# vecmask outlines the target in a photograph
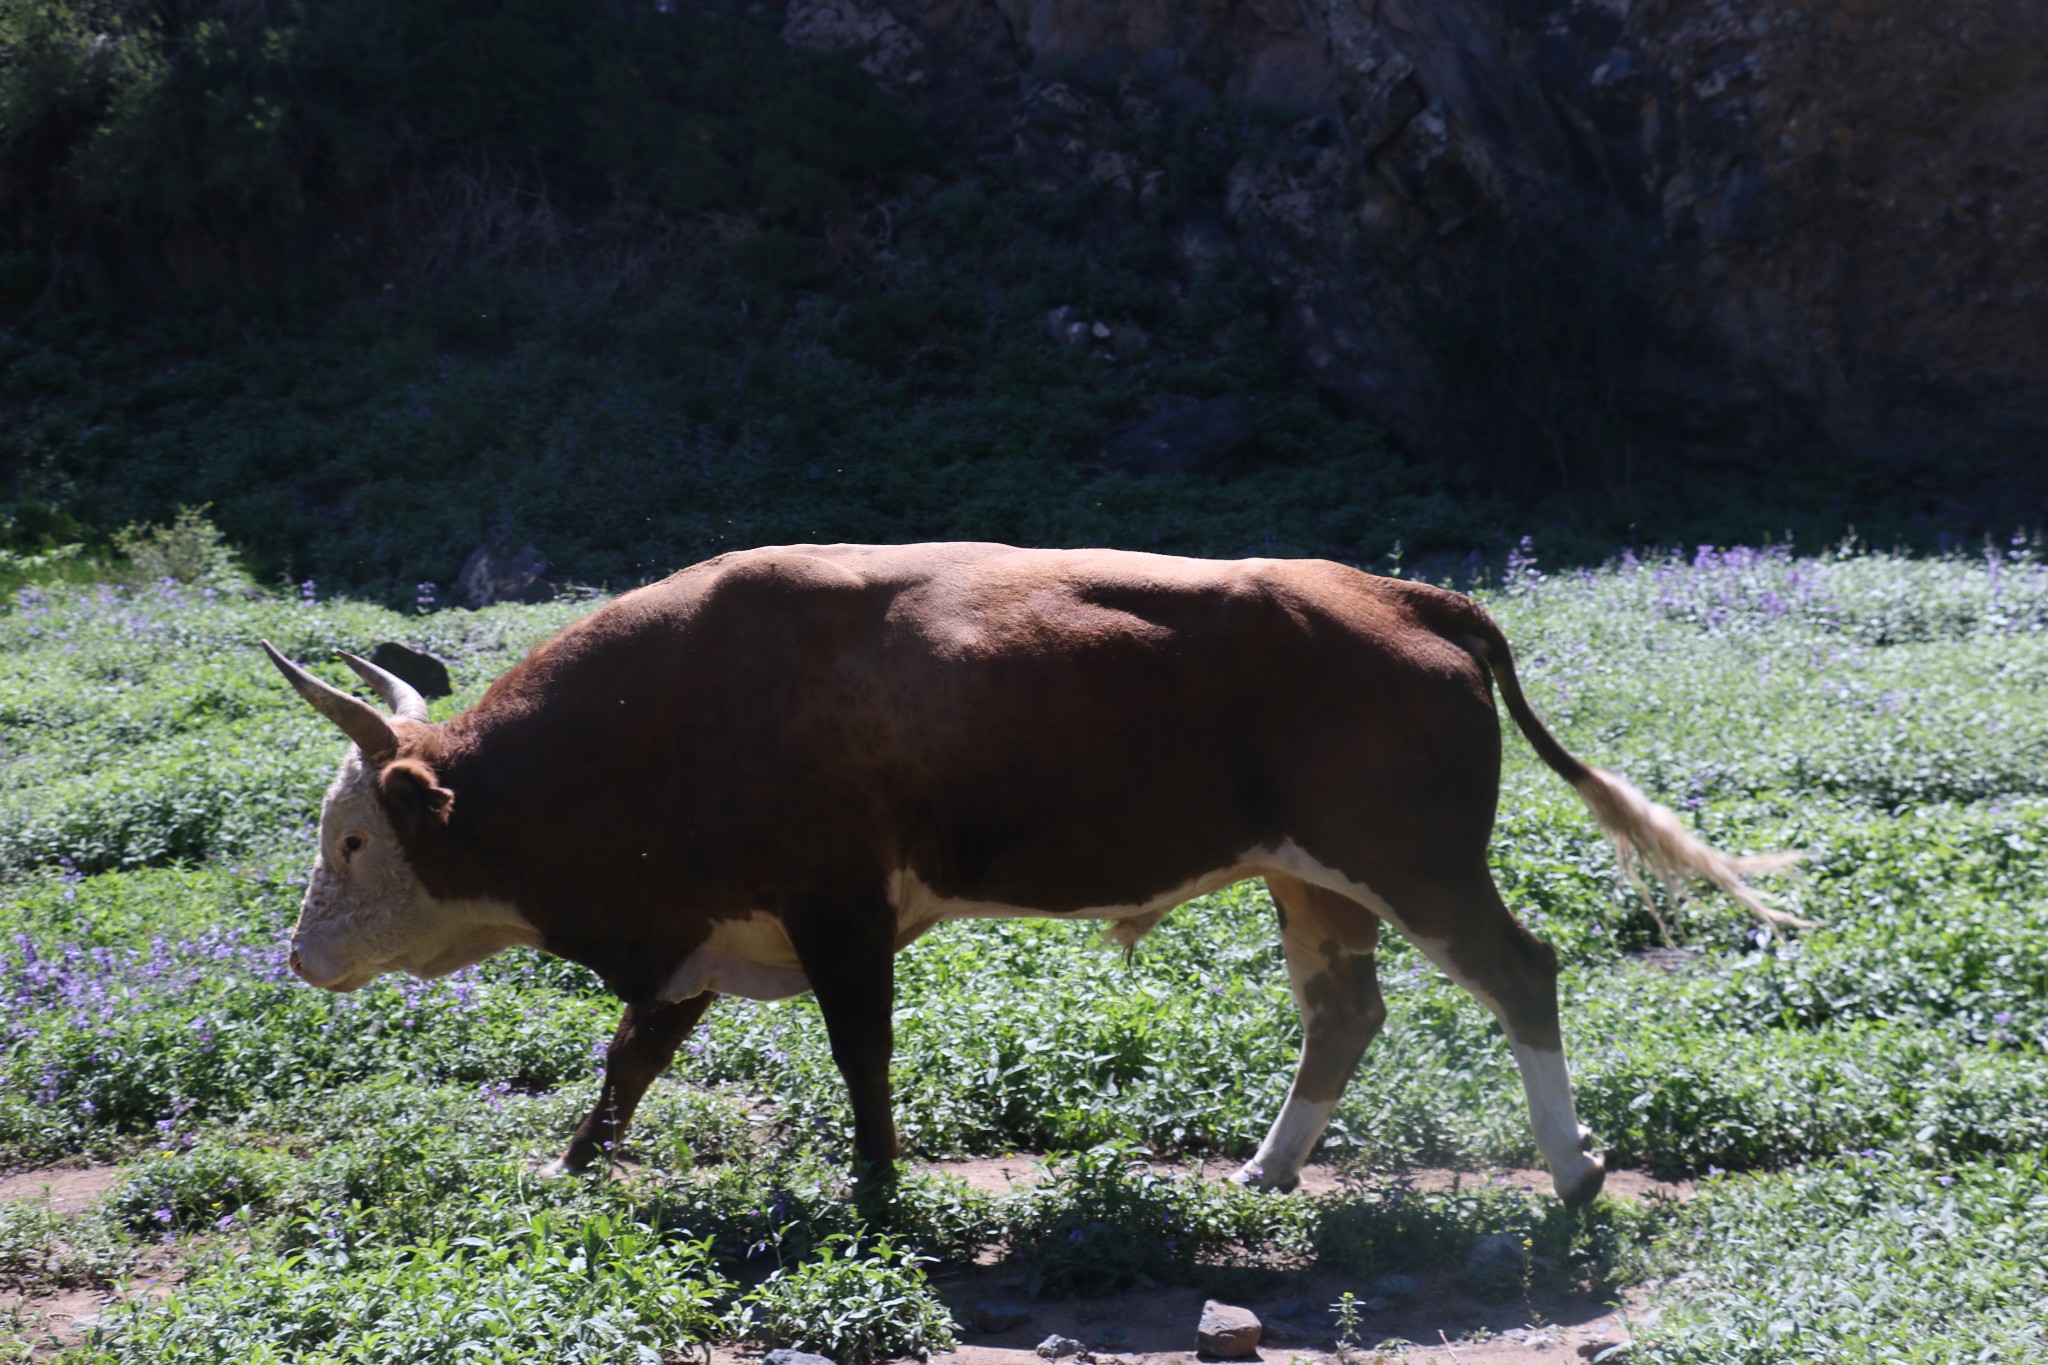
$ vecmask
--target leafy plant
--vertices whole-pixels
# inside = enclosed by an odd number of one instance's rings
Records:
[[[661,1236],[610,1214],[558,1219],[541,1212],[497,1237],[444,1236],[422,1241],[386,1242],[359,1229],[359,1212],[316,1208],[305,1215],[301,1250],[284,1259],[246,1252],[200,1274],[162,1306],[132,1299],[111,1314],[102,1339],[105,1359],[173,1364],[212,1359],[393,1362],[478,1355],[581,1362],[658,1361],[662,1354],[709,1340],[719,1329],[718,1301],[729,1291],[701,1243]]]
[[[922,1358],[954,1347],[954,1324],[942,1302],[929,1289],[921,1267],[930,1260],[897,1246],[884,1234],[841,1234],[827,1239],[804,1262],[779,1270],[741,1299],[729,1322],[735,1334],[773,1346],[790,1346],[854,1365],[908,1355]]]
[[[192,1230],[225,1231],[267,1211],[279,1187],[278,1162],[249,1151],[209,1141],[184,1152],[162,1151],[158,1160],[147,1160],[108,1196],[111,1209],[135,1231],[149,1233]]]
[[[1104,1146],[1063,1159],[1012,1218],[1013,1254],[1025,1265],[1029,1293],[1090,1291],[1175,1278],[1195,1263],[1199,1255],[1227,1243],[1233,1230],[1223,1209],[1227,1196],[1200,1182],[1157,1173],[1142,1154],[1113,1146]]]

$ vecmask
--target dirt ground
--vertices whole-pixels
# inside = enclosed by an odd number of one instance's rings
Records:
[[[1078,1340],[1104,1365],[1191,1365],[1204,1291],[1181,1287],[1130,1290],[1095,1298],[1027,1298],[1017,1272],[997,1263],[941,1268],[930,1278],[962,1326],[959,1350],[934,1359],[934,1365],[1042,1365],[1035,1346],[1054,1334]],[[1629,1339],[1628,1323],[1642,1296],[1633,1290],[1621,1305],[1547,1291],[1507,1302],[1484,1302],[1463,1292],[1449,1276],[1423,1277],[1415,1302],[1362,1313],[1359,1340],[1366,1349],[1349,1357],[1350,1365],[1561,1365],[1594,1358]],[[1300,1270],[1263,1275],[1256,1293],[1228,1297],[1266,1324],[1257,1359],[1272,1365],[1337,1365],[1331,1306],[1347,1289],[1365,1298],[1365,1287],[1336,1274]],[[0,1280],[0,1337],[29,1342],[36,1361],[83,1340],[82,1329],[112,1301],[106,1288],[67,1288],[25,1292]],[[68,1214],[82,1211],[120,1178],[116,1166],[73,1166],[0,1176],[0,1202],[24,1201]],[[1029,1155],[933,1163],[928,1167],[997,1194],[1041,1178],[1045,1167]],[[1502,1180],[1519,1187],[1546,1191],[1549,1179],[1542,1171],[1467,1172],[1420,1170],[1389,1178],[1420,1190]],[[1657,1180],[1637,1172],[1615,1171],[1608,1176],[1607,1192],[1630,1199],[1691,1197],[1692,1182]],[[167,1263],[139,1273],[130,1292],[169,1293],[176,1280],[176,1265]],[[1304,1171],[1302,1189],[1312,1194],[1339,1188],[1332,1169],[1313,1165]],[[757,1353],[716,1349],[711,1365],[756,1365]],[[1204,1176],[1221,1180],[1235,1167],[1221,1161],[1205,1164]]]
[[[65,1288],[26,1293],[0,1276],[0,1338],[31,1342],[34,1359],[41,1359],[83,1339],[75,1324],[81,1319],[89,1320],[103,1310],[111,1295],[99,1288]],[[21,1202],[67,1215],[80,1212],[115,1183],[121,1171],[113,1166],[52,1167],[0,1177],[0,1202]]]
[[[1206,1294],[1188,1288],[1137,1289],[1095,1299],[1023,1299],[1021,1279],[998,1264],[939,1270],[931,1279],[962,1325],[960,1350],[934,1359],[934,1365],[1043,1365],[1033,1348],[1050,1335],[1070,1336],[1113,1365],[1185,1365],[1196,1360],[1196,1326]],[[1487,1302],[1465,1293],[1448,1274],[1423,1278],[1415,1302],[1362,1314],[1358,1342],[1367,1349],[1348,1357],[1353,1364],[1518,1365],[1586,1361],[1630,1340],[1628,1320],[1641,1318],[1642,1292],[1625,1293],[1622,1304],[1540,1290],[1525,1300]],[[1258,1357],[1269,1365],[1330,1365],[1338,1360],[1331,1306],[1347,1289],[1365,1299],[1366,1287],[1343,1275],[1305,1270],[1265,1277],[1260,1291],[1230,1300],[1258,1315],[1265,1326]],[[932,1168],[993,1194],[1040,1179],[1044,1167],[1030,1156],[930,1163]],[[1438,1189],[1492,1180],[1544,1193],[1550,1190],[1548,1173],[1532,1169],[1475,1173],[1422,1168],[1385,1180],[1415,1189]],[[1636,1171],[1613,1171],[1604,1189],[1620,1199],[1690,1199],[1694,1182],[1660,1180]],[[998,1333],[975,1329],[976,1307],[988,1302],[1028,1313],[1025,1322]],[[1338,1190],[1342,1183],[1332,1167],[1312,1165],[1304,1169],[1300,1191],[1313,1194]],[[1205,1178],[1225,1180],[1237,1164],[1218,1160],[1203,1164]]]

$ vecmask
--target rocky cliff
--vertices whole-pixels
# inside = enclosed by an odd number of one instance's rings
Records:
[[[1592,476],[1588,463],[1653,449],[1685,462],[1827,456],[1885,463],[1958,455],[1979,470],[2022,471],[2048,431],[2048,12],[2041,0],[957,0],[793,0],[783,30],[795,46],[849,53],[887,85],[923,103],[961,139],[1003,140],[1053,184],[1093,186],[1099,203],[1157,216],[1183,261],[1228,250],[1251,261],[1273,281],[1301,359],[1330,391],[1421,450],[1507,450],[1554,485]],[[1219,164],[1161,205],[1178,144],[1206,139]],[[1228,115],[1237,136],[1209,136]]]

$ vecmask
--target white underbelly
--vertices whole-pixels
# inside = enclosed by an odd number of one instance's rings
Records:
[[[998,902],[946,897],[933,890],[910,868],[899,869],[889,877],[889,897],[896,914],[898,950],[941,922],[966,919],[1047,918],[1104,922],[1137,928],[1135,935],[1125,936],[1112,929],[1112,936],[1129,946],[1174,908],[1188,900],[1258,874],[1260,868],[1252,860],[1260,850],[1254,850],[1233,865],[1196,876],[1141,902],[1088,907],[1067,911],[1053,911]]]
[[[708,991],[755,1000],[782,1000],[805,992],[810,986],[778,918],[757,912],[744,918],[716,922],[708,939],[683,959],[664,984],[659,998],[673,1002],[692,998]]]
[[[1000,918],[1056,918],[1110,923],[1109,940],[1127,948],[1135,944],[1171,910],[1186,901],[1271,869],[1308,873],[1299,849],[1287,840],[1278,845],[1250,849],[1231,864],[1191,878],[1139,902],[1053,911],[989,901],[946,897],[935,891],[910,868],[897,869],[888,880],[888,896],[896,918],[896,947],[899,951],[938,924],[953,920]],[[664,1001],[681,1001],[708,991],[758,1000],[780,1000],[805,992],[810,985],[778,918],[758,911],[743,918],[718,921],[706,941],[677,964],[659,994]],[[1332,874],[1317,866],[1308,879],[1327,882]]]

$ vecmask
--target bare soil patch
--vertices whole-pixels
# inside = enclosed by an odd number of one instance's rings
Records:
[[[83,1211],[91,1202],[117,1182],[121,1173],[121,1167],[109,1165],[87,1165],[40,1168],[0,1176],[0,1202],[25,1202],[56,1213],[68,1215]]]
[[[1048,1173],[1044,1158],[1029,1153],[1002,1157],[976,1157],[920,1163],[919,1168],[956,1178],[975,1190],[997,1195],[1042,1181]],[[1485,1184],[1500,1184],[1544,1194],[1553,1192],[1547,1171],[1529,1169],[1462,1171],[1445,1168],[1419,1168],[1366,1178],[1364,1188],[1439,1190]],[[1697,1183],[1689,1179],[1663,1179],[1639,1170],[1609,1170],[1603,1192],[1628,1200],[1665,1199],[1682,1202],[1693,1197]],[[1347,1177],[1329,1165],[1313,1164],[1304,1167],[1296,1194],[1325,1195],[1347,1187]],[[1199,1169],[1203,1179],[1225,1181],[1238,1169],[1239,1163],[1216,1158],[1203,1161]],[[1159,1163],[1158,1170],[1166,1172],[1187,1168],[1173,1163]],[[1348,1179],[1354,1188],[1361,1183],[1355,1177]]]
[[[0,1335],[30,1345],[30,1360],[43,1361],[84,1342],[90,1325],[118,1296],[105,1285],[66,1285],[13,1281],[0,1276]],[[80,1214],[121,1179],[121,1166],[81,1164],[32,1169],[0,1176],[0,1202],[23,1203],[64,1216]],[[170,1293],[180,1276],[174,1248],[149,1250],[133,1268],[127,1291],[133,1295],[161,1296]]]
[[[1085,1344],[1099,1365],[1196,1365],[1195,1328],[1205,1298],[1217,1297],[1253,1310],[1265,1326],[1257,1359],[1265,1365],[1574,1365],[1632,1339],[1627,1321],[1645,1293],[1631,1289],[1620,1304],[1539,1290],[1527,1299],[1488,1303],[1469,1296],[1445,1276],[1424,1278],[1421,1297],[1410,1305],[1362,1314],[1359,1351],[1340,1358],[1330,1306],[1345,1291],[1363,1288],[1341,1276],[1317,1273],[1266,1278],[1254,1292],[1233,1292],[1225,1286],[1136,1289],[1096,1298],[1024,1299],[1022,1280],[993,1267],[976,1266],[938,1271],[931,1280],[962,1325],[958,1350],[933,1357],[931,1365],[1045,1365],[1033,1348],[1051,1335],[1068,1336]],[[1024,1321],[999,1333],[972,1328],[976,1305],[992,1301],[1024,1309]],[[722,1348],[711,1352],[713,1365],[757,1365],[758,1354]]]
[[[101,1312],[110,1298],[106,1291],[92,1288],[69,1288],[24,1293],[0,1288],[0,1336],[29,1344],[32,1360],[43,1360],[84,1341],[84,1333],[74,1326],[79,1319],[91,1319]]]
[[[1052,1334],[1075,1338],[1108,1365],[1195,1365],[1195,1326],[1204,1300],[1215,1297],[1253,1310],[1266,1326],[1258,1358],[1270,1365],[1337,1365],[1337,1324],[1330,1308],[1347,1289],[1365,1300],[1369,1288],[1352,1277],[1320,1271],[1262,1271],[1233,1283],[1232,1271],[1219,1272],[1214,1283],[1201,1287],[1138,1288],[1097,1297],[1027,1299],[1015,1269],[986,1263],[936,1270],[931,1279],[962,1325],[960,1349],[934,1359],[934,1365],[1044,1365],[1032,1348]],[[1420,1277],[1420,1293],[1412,1303],[1361,1312],[1359,1343],[1365,1350],[1350,1357],[1351,1365],[1532,1365],[1572,1365],[1632,1339],[1627,1323],[1647,1298],[1647,1289],[1624,1290],[1621,1300],[1538,1288],[1528,1296],[1497,1302],[1474,1297],[1447,1274]],[[921,1168],[951,1176],[979,1191],[999,1195],[1037,1183],[1049,1174],[1043,1157],[1020,1154],[929,1162]],[[1364,1188],[1439,1190],[1493,1182],[1549,1195],[1551,1178],[1542,1170],[1467,1171],[1423,1168],[1364,1179]],[[1635,1170],[1610,1170],[1605,1191],[1621,1199],[1685,1201],[1697,1190],[1693,1180],[1666,1180]],[[1303,1171],[1299,1194],[1327,1194],[1362,1184],[1329,1165],[1309,1165]],[[1024,1322],[1000,1332],[975,1330],[976,1306],[991,1301],[1024,1310]],[[1199,1166],[1201,1178],[1221,1181],[1233,1174],[1238,1163],[1212,1158]],[[717,1352],[718,1365],[743,1365],[740,1353]],[[1162,1162],[1161,1171],[1186,1168]]]

